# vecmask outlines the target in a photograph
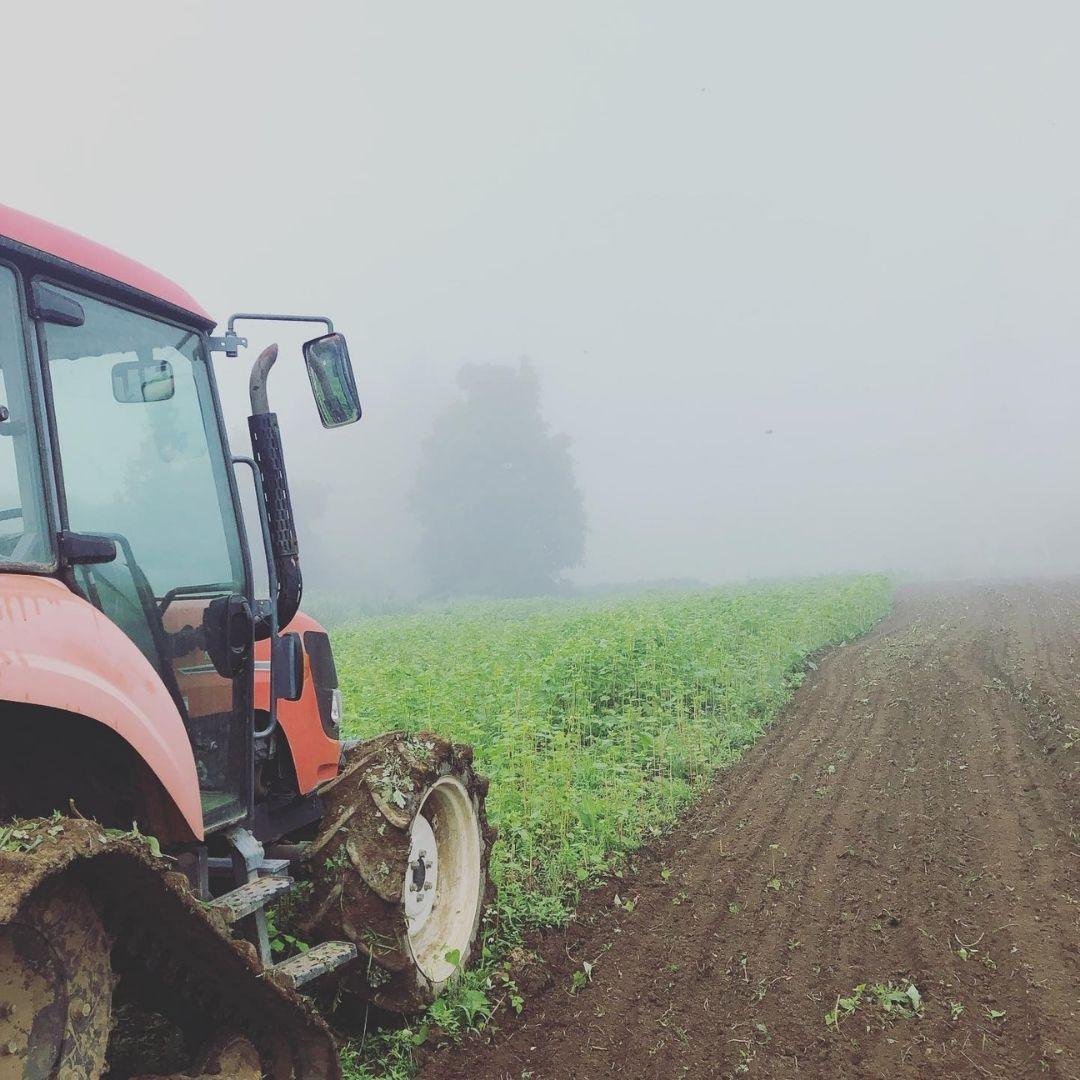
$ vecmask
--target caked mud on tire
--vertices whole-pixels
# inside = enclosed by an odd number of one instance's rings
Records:
[[[259,1059],[259,1074],[274,1080],[340,1080],[341,1068],[332,1034],[307,1000],[266,974],[251,944],[233,938],[223,920],[193,896],[185,878],[138,837],[115,837],[86,819],[54,818],[14,822],[8,832],[18,838],[17,850],[0,850],[0,1049],[15,1045],[15,1053],[0,1054],[0,1080],[97,1080],[105,1070],[116,1080],[155,1074],[172,1078],[214,1075],[215,1058],[198,1059],[207,1046],[230,1071],[216,1074],[246,1077],[253,1051]],[[145,1054],[125,1052],[118,1061],[118,1027],[110,1033],[112,1007],[116,1001],[136,1002],[168,1019],[182,1035],[184,1054],[177,1065],[146,1064]],[[221,1043],[223,1032],[244,1033],[242,1042]]]
[[[114,979],[110,964],[111,941],[85,888],[62,881],[50,884],[35,894],[9,923],[0,926],[0,1079],[53,1076],[84,1080],[98,1080],[105,1067],[111,1022],[111,1007]]]
[[[356,943],[360,956],[340,973],[336,997],[347,1019],[350,1005],[368,1003],[401,1013],[425,1008],[452,979],[459,966],[464,967],[477,948],[482,916],[492,896],[488,862],[495,835],[485,816],[486,779],[473,771],[471,747],[451,743],[432,734],[391,733],[360,744],[348,752],[339,778],[324,790],[325,822],[308,855],[312,889],[294,919],[298,935],[306,941],[347,940]]]
[[[143,1075],[132,1080],[227,1080],[262,1080],[263,1072],[259,1053],[252,1043],[242,1036],[228,1035],[217,1038],[204,1053],[196,1066],[183,1073]]]

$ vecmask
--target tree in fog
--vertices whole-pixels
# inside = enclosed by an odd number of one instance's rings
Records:
[[[585,518],[582,495],[576,485],[567,436],[550,434],[541,414],[539,378],[528,360],[516,366],[466,365],[457,378],[465,396],[439,415],[424,448],[413,497],[421,528],[419,555],[430,591],[438,595],[531,596],[553,590],[560,571],[581,562],[584,550]]]

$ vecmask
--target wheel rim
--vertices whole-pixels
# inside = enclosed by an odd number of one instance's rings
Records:
[[[435,984],[446,982],[457,967],[446,956],[456,952],[459,963],[464,964],[476,930],[482,898],[482,856],[480,826],[472,799],[464,784],[454,776],[441,777],[430,787],[411,825],[410,853],[404,891],[408,944],[418,969]]]

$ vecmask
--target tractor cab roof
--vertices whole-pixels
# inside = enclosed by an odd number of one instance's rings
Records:
[[[0,205],[0,249],[7,243],[27,250],[27,254],[44,257],[46,262],[58,262],[73,266],[150,297],[159,302],[193,316],[197,322],[209,328],[215,322],[188,292],[161,274],[123,255],[68,230],[12,208]]]

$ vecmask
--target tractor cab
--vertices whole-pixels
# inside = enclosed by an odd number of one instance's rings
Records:
[[[247,342],[235,332],[240,319],[316,321],[327,329],[303,348],[312,390],[324,426],[333,428],[359,420],[360,410],[345,340],[323,316],[236,315],[223,338],[211,337],[212,323],[187,295],[167,289],[136,264],[101,265],[112,254],[24,216],[0,213],[0,569],[56,574],[125,634],[149,669],[129,659],[129,675],[153,674],[168,694],[186,730],[197,772],[203,832],[253,820],[256,744],[272,735],[279,702],[302,694],[305,654],[296,636],[280,633],[297,613],[301,590],[298,550],[276,417],[270,410],[266,385],[277,347],[263,351],[252,373],[251,456],[231,456],[210,360],[213,350],[235,356]],[[237,469],[250,468],[256,487],[272,596],[257,601],[238,497]],[[256,702],[255,668],[259,667],[265,692]],[[336,740],[325,739],[323,753],[339,756]],[[255,642],[268,641],[265,658],[256,661]]]
[[[242,543],[228,455],[222,435],[205,341],[199,333],[74,291],[49,287],[40,307],[61,478],[59,489],[67,534],[62,541],[78,590],[129,636],[169,690],[188,728],[199,776],[205,827],[242,818],[247,810],[246,721],[251,704],[250,640],[252,636],[250,570]]]
[[[161,1074],[156,1057],[122,1064],[145,1040],[109,1034],[146,1011],[173,1027],[186,1075],[236,1073],[222,1055],[236,1045],[257,1075],[340,1076],[331,1033],[294,991],[319,978],[326,999],[403,1012],[427,1007],[475,953],[487,897],[492,833],[483,814],[487,782],[474,768],[471,748],[428,733],[389,732],[349,745],[340,739],[340,694],[328,635],[299,609],[303,582],[281,440],[267,388],[279,349],[263,349],[250,371],[250,451],[235,456],[228,444],[210,358],[239,356],[241,322],[284,321],[318,324],[302,353],[320,418],[327,429],[355,423],[361,411],[345,340],[326,316],[237,314],[216,337],[214,322],[181,287],[107,248],[0,206],[0,823],[0,832],[35,839],[0,852],[0,984],[25,988],[12,1009],[0,1004],[0,1074],[48,1077]],[[268,589],[257,597],[237,481],[254,484]]]

